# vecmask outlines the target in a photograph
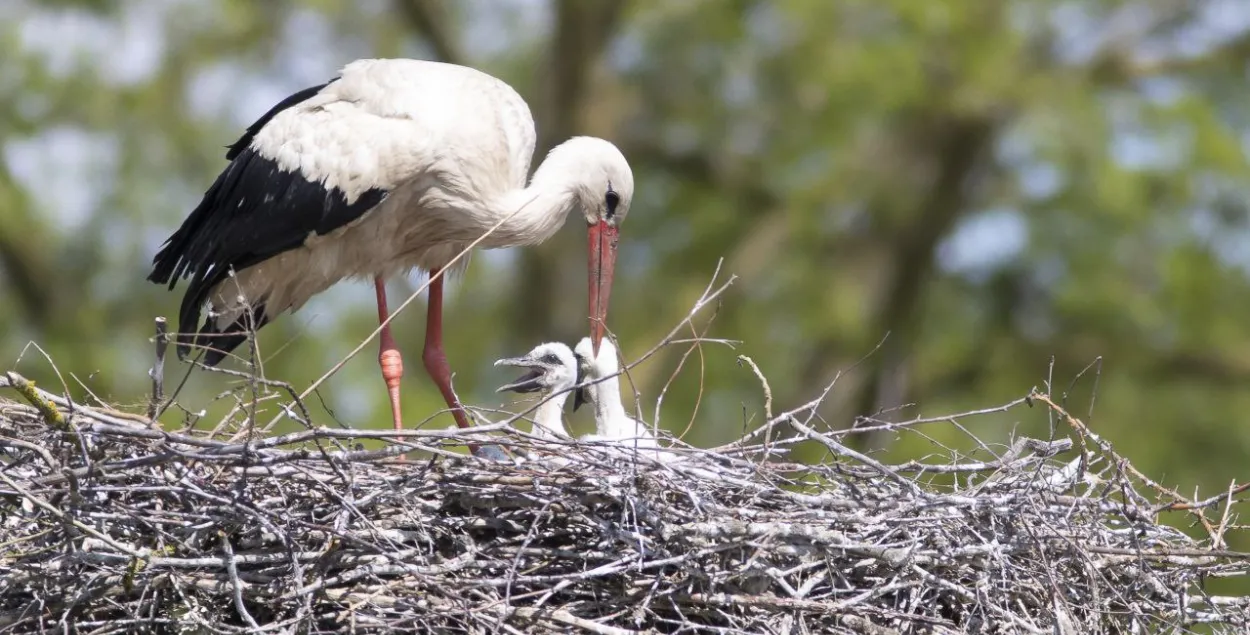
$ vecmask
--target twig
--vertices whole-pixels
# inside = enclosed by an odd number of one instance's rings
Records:
[[[751,368],[756,377],[759,381],[765,398],[764,405],[765,416],[764,437],[762,443],[765,457],[769,454],[769,447],[772,441],[771,434],[772,426],[766,424],[774,420],[772,412],[772,401],[773,399],[770,386],[764,375],[755,362],[749,357],[745,355],[739,355],[737,359],[739,366],[745,363]]]
[[[243,599],[243,585],[239,578],[233,548],[228,537],[225,532],[218,532],[225,559],[228,576],[233,587],[234,603],[238,615],[244,619],[255,632],[263,630],[247,609]]]
[[[47,424],[57,429],[63,430],[67,429],[65,418],[49,398],[36,389],[34,383],[11,371],[5,374],[8,386],[14,388],[17,392],[40,412]]]
[[[1051,403],[1037,394],[993,408],[890,425],[926,453],[889,464],[844,447],[817,412],[841,374],[810,401],[776,414],[764,374],[747,358],[764,391],[764,423],[723,448],[702,449],[671,442],[669,462],[610,443],[588,444],[518,432],[510,424],[520,415],[476,412],[497,422],[464,430],[344,430],[325,425],[290,401],[281,414],[307,427],[289,434],[233,440],[190,430],[168,432],[143,417],[77,404],[29,385],[27,391],[73,426],[77,444],[45,422],[40,409],[0,399],[0,632],[122,632],[147,631],[375,633],[387,632],[624,633],[842,632],[881,635],[923,630],[944,635],[972,631],[1119,633],[1156,631],[1242,633],[1250,629],[1250,599],[1208,594],[1206,582],[1250,579],[1250,554],[1225,547],[1244,543],[1247,527],[1238,522],[1239,482],[1208,498],[1183,499],[1154,485],[1085,424],[1052,407],[1023,414],[1069,422],[1070,439],[1015,439],[1007,446],[978,438],[962,419],[1003,413],[1023,402]],[[1183,505],[1224,509],[1209,541],[1192,537],[1155,513]],[[450,450],[488,436],[502,447],[530,452],[511,464],[491,463]],[[797,444],[821,444],[839,458],[808,466],[778,459]],[[247,389],[269,386],[254,372],[223,396],[240,405],[223,423],[250,412]],[[932,424],[964,435],[960,446],[929,432]],[[666,338],[667,345],[711,343],[699,327],[691,339]],[[384,460],[406,450],[424,459],[398,465]],[[279,396],[265,389],[250,406]],[[750,460],[764,437],[764,460]],[[710,285],[700,305],[721,289]]]
[[[771,389],[765,377],[754,361],[749,357],[745,355],[739,355],[737,358],[739,365],[744,364],[749,365],[755,375],[760,382],[765,398],[764,407],[766,420],[773,420],[772,409],[772,396]]]
[[[77,520],[67,517],[64,512],[28,491],[13,480],[2,471],[0,471],[0,479],[16,493],[36,506],[67,522],[74,527],[100,540],[114,549],[136,558],[143,558],[142,554],[87,525]]]
[[[153,367],[149,370],[149,376],[152,381],[152,393],[148,411],[148,418],[155,421],[161,410],[163,400],[164,368],[165,355],[168,347],[167,330],[167,320],[163,317],[155,317],[155,358]]]
[[[912,481],[902,476],[881,463],[857,451],[847,447],[838,442],[831,437],[816,431],[798,421],[796,417],[790,416],[787,422],[795,429],[809,438],[818,441],[835,454],[853,459],[871,467],[884,477],[895,481],[911,490],[913,494],[921,494],[919,487]]]
[[[1182,510],[1191,512],[1207,531],[1210,537],[1215,540],[1218,533],[1203,513],[1203,506],[1196,505],[1194,501],[1187,499],[1172,489],[1164,487],[1140,472],[1126,460],[1114,451],[1109,443],[1093,432],[1082,422],[1053,401],[1050,396],[1035,391],[1029,396],[1034,400],[1045,404],[1085,438],[1093,440],[1097,446],[1126,471],[1160,494],[1173,500],[1155,508],[1152,513],[1173,510]]]

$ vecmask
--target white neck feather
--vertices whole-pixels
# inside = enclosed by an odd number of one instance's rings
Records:
[[[536,245],[548,239],[562,226],[569,214],[576,206],[576,198],[568,184],[550,179],[540,179],[541,170],[528,187],[510,192],[501,198],[493,211],[488,227],[492,226],[501,220],[507,218],[494,232],[483,241],[483,247],[490,248]]]
[[[621,402],[618,376],[590,386],[589,399],[594,407],[596,424],[596,437],[607,439],[624,439],[627,445],[642,447],[650,447],[655,445],[655,439],[645,425],[628,415]]]
[[[618,193],[617,223],[627,215],[633,189],[633,174],[619,149],[605,140],[589,137],[573,137],[552,149],[538,167],[527,187],[519,188],[511,176],[485,182],[471,181],[472,174],[466,174],[458,181],[461,170],[448,170],[450,181],[430,190],[419,202],[425,209],[445,209],[455,217],[442,218],[448,226],[437,229],[454,234],[443,238],[470,241],[481,238],[481,232],[494,230],[479,243],[482,248],[501,248],[532,245],[543,242],[555,234],[572,212],[578,211],[584,218],[598,218],[608,186]],[[495,174],[499,165],[483,165],[478,173]],[[486,192],[495,193],[483,204],[481,195]]]
[[[553,148],[536,170],[528,186],[520,190],[514,190],[503,196],[494,210],[494,222],[513,214],[494,234],[500,237],[497,241],[487,238],[485,246],[522,246],[540,243],[551,237],[564,223],[569,214],[580,207],[580,199],[592,177],[593,172],[588,166],[596,164],[596,155],[589,151],[598,145],[588,146],[583,138],[574,138]]]
[[[560,435],[568,435],[563,423],[563,408],[569,392],[562,392],[554,396],[546,399],[536,409],[534,419],[535,425],[533,431],[535,435],[555,438],[559,435],[546,434],[550,432],[554,432]]]
[[[619,377],[613,377],[590,386],[590,390],[595,414],[597,433],[604,436],[616,437],[635,436],[636,422],[628,416],[620,400]]]

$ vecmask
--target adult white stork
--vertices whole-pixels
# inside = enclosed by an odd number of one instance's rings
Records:
[[[498,359],[494,365],[525,368],[529,371],[517,379],[498,388],[497,392],[537,393],[540,401],[533,418],[535,435],[553,439],[569,435],[563,423],[563,407],[572,388],[577,385],[579,378],[579,364],[571,348],[561,342],[551,342],[539,345],[522,357]]]
[[[577,136],[552,149],[526,186],[535,140],[534,124],[527,103],[505,82],[468,67],[424,61],[372,59],[348,63],[336,78],[287,97],[258,119],[226,153],[228,163],[201,201],[155,257],[150,280],[173,288],[179,278],[192,277],[181,304],[178,353],[184,359],[193,345],[207,348],[204,363],[214,365],[280,313],[297,310],[310,298],[346,277],[374,279],[380,322],[388,318],[384,278],[418,268],[431,273],[423,362],[461,428],[470,425],[453,388],[442,341],[443,276],[434,275],[479,238],[484,249],[540,244],[556,232],[571,211],[580,211],[588,226],[590,334],[596,350],[602,340],[613,275],[619,227],[629,210],[633,192],[633,174],[623,154],[607,140]],[[395,429],[402,429],[399,389],[403,363],[388,326],[381,330],[379,362],[389,394]],[[207,319],[197,328],[204,305],[209,307]]]

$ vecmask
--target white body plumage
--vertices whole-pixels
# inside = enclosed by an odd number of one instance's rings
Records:
[[[151,280],[164,283],[195,275],[183,303],[180,332],[194,332],[205,301],[211,317],[200,330],[203,335],[235,333],[247,308],[258,313],[257,328],[281,313],[298,309],[313,296],[346,277],[384,277],[417,268],[436,272],[498,224],[478,246],[496,248],[539,244],[555,233],[571,211],[580,210],[593,230],[599,223],[613,232],[628,211],[633,189],[632,171],[616,146],[596,137],[575,137],[553,149],[526,186],[536,135],[527,103],[505,82],[469,67],[415,60],[367,59],[346,64],[338,78],[288,97],[252,125],[226,156],[232,161],[157,258]],[[228,349],[238,343],[219,340],[212,345]]]

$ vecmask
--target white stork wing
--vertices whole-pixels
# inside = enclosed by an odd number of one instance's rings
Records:
[[[533,122],[526,104],[508,85],[488,75],[466,67],[413,60],[359,60],[347,65],[336,80],[292,94],[255,121],[227,153],[228,165],[154,259],[149,280],[173,288],[179,278],[192,278],[181,305],[179,333],[195,330],[203,307],[215,288],[230,275],[305,244],[309,237],[328,234],[364,216],[395,190],[423,176],[437,173],[453,190],[467,182],[478,191],[502,192],[524,185],[534,141]],[[209,320],[198,333],[218,336],[204,361],[212,366],[246,338],[246,316],[221,330]],[[257,329],[265,323],[264,298],[251,298]],[[180,336],[179,355],[184,357],[198,336]]]
[[[380,163],[366,140],[327,139],[326,111],[342,102],[323,92],[334,80],[290,95],[255,122],[227,153],[230,163],[217,178],[197,206],[155,257],[149,280],[174,287],[179,278],[192,277],[181,307],[179,333],[190,334],[198,325],[200,313],[213,288],[228,277],[231,271],[239,271],[302,245],[310,235],[325,235],[361,217],[384,199],[390,188],[373,186],[367,179],[369,169]],[[217,335],[204,362],[212,365],[220,361],[226,353],[244,341],[248,325],[242,319],[220,331],[209,319],[200,330],[200,335]],[[179,337],[179,355],[184,357],[198,337],[185,335]],[[253,315],[257,328],[266,322],[262,298]]]

